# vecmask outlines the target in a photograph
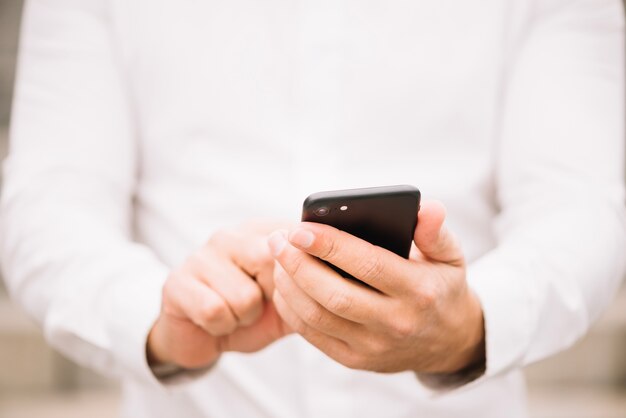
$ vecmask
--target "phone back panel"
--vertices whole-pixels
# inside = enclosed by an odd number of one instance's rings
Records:
[[[420,200],[420,192],[416,187],[403,185],[315,193],[307,198],[303,205],[302,221],[315,222],[330,225],[397,254],[408,259],[415,228],[417,224],[417,216]]]

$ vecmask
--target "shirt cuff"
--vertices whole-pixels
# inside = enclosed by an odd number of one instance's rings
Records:
[[[520,260],[504,260],[496,253],[492,252],[471,264],[468,269],[467,279],[470,287],[480,300],[483,312],[485,331],[486,365],[484,377],[499,375],[521,365],[531,341],[531,300],[527,290],[524,286],[524,279],[520,274],[514,267]]]
[[[132,378],[155,385],[162,385],[152,372],[147,362],[146,345],[148,335],[160,312],[163,285],[168,275],[167,269],[158,262],[148,266],[143,265],[140,271],[128,274],[128,279],[119,283],[114,290],[111,307],[107,323],[108,333],[111,339],[111,350],[114,357],[120,364],[123,371]]]
[[[171,388],[179,386],[183,386],[188,383],[193,382],[207,373],[213,368],[216,363],[214,363],[206,367],[198,369],[187,369],[174,365],[167,364],[163,365],[156,365],[151,367],[152,373],[159,382],[163,385]]]
[[[415,373],[418,379],[422,385],[431,390],[438,392],[444,392],[451,391],[476,381],[485,374],[485,363],[481,362],[460,371],[453,373]]]
[[[114,356],[121,365],[123,370],[136,380],[163,388],[173,388],[196,380],[207,373],[213,366],[191,370],[180,368],[174,369],[170,367],[165,370],[156,370],[149,365],[147,357],[146,346],[149,333],[158,317],[161,307],[163,285],[169,273],[167,269],[159,263],[143,265],[141,271],[129,276],[133,278],[123,282],[115,289],[111,314],[108,323],[112,344],[111,349]]]

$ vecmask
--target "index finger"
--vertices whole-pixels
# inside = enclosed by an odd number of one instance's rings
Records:
[[[299,227],[289,233],[289,240],[292,245],[314,256],[326,261],[383,293],[389,295],[404,294],[409,284],[406,278],[408,260],[386,249],[372,244],[348,233],[327,225],[307,222],[302,222]]]
[[[263,291],[264,297],[269,300],[273,292],[273,273],[274,261],[269,252],[266,242],[266,237],[255,233],[245,234],[241,232],[233,232],[219,231],[213,235],[209,243],[217,252],[224,254],[238,267],[246,274],[257,281]]]

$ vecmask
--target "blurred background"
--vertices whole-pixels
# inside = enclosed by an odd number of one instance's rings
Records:
[[[35,418],[113,417],[117,415],[119,392],[116,382],[104,379],[89,371],[75,365],[47,347],[39,329],[10,302],[0,280],[0,418]],[[626,286],[623,286],[615,301],[586,337],[573,348],[527,369],[531,413],[534,418],[626,418]],[[0,0],[0,157],[5,158],[7,147],[7,134],[15,66],[22,0]]]

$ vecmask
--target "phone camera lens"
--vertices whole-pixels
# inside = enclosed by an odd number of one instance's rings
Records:
[[[314,211],[315,215],[322,217],[328,215],[328,214],[330,211],[330,209],[328,207],[322,206],[320,207],[319,207]]]

